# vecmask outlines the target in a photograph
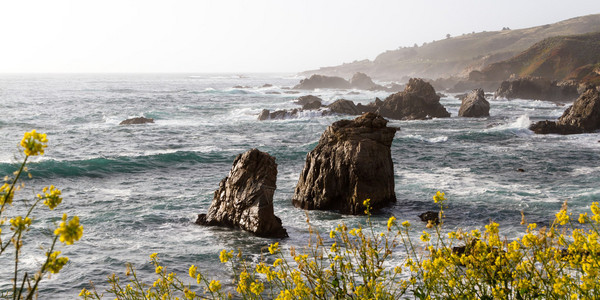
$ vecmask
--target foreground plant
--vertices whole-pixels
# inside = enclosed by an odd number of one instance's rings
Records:
[[[241,251],[223,250],[219,256],[221,262],[229,265],[233,279],[226,293],[222,289],[221,281],[207,278],[192,265],[189,270],[190,279],[182,279],[159,264],[156,254],[151,255],[151,262],[155,265],[157,277],[152,284],[142,283],[131,266],[126,266],[129,283],[125,286],[115,274],[108,280],[112,287],[107,292],[119,299],[228,299],[232,298],[253,299],[397,299],[401,298],[436,299],[599,299],[600,252],[598,229],[600,225],[600,208],[597,202],[591,204],[591,215],[581,214],[575,221],[565,205],[556,215],[554,222],[547,227],[538,228],[538,224],[522,222],[526,227],[524,235],[512,241],[499,237],[499,224],[492,222],[485,226],[485,231],[473,230],[469,232],[460,230],[443,233],[443,210],[446,199],[444,193],[437,192],[433,199],[440,207],[439,224],[428,223],[419,240],[409,235],[411,224],[407,221],[400,223],[392,215],[387,222],[387,230],[376,232],[370,218],[369,200],[365,201],[367,220],[366,227],[349,228],[343,223],[329,232],[329,238],[323,239],[309,223],[310,236],[307,247],[300,249],[281,249],[278,243],[270,244],[258,264],[248,263]],[[79,295],[86,299],[102,299],[96,292],[84,289]]]
[[[39,269],[31,273],[20,269],[19,261],[24,245],[24,238],[31,228],[32,224],[35,220],[34,212],[39,203],[47,206],[49,210],[53,210],[62,202],[61,191],[54,186],[46,187],[30,202],[24,199],[15,199],[15,193],[22,189],[24,185],[21,180],[22,175],[26,173],[31,177],[27,170],[26,163],[31,156],[43,155],[48,142],[46,134],[40,134],[34,130],[25,134],[20,144],[23,149],[25,156],[18,170],[14,172],[12,177],[6,175],[0,188],[0,256],[10,255],[12,264],[9,268],[13,267],[12,286],[9,290],[0,291],[0,299],[30,299],[37,298],[39,284],[46,274],[59,272],[68,262],[68,257],[60,255],[62,251],[55,251],[58,241],[70,245],[81,238],[84,229],[79,223],[79,218],[75,216],[69,220],[66,214],[63,214],[62,221],[54,230],[50,246],[45,248],[44,262]],[[25,215],[11,215],[12,211],[26,211]]]

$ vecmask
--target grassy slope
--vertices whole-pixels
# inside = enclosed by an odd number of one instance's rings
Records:
[[[382,53],[373,61],[365,60],[341,65],[303,72],[303,75],[317,74],[334,75],[350,78],[354,72],[360,71],[380,80],[397,80],[404,76],[413,76],[434,78],[461,75],[465,76],[471,70],[480,69],[490,64],[510,58],[525,50],[543,39],[554,36],[579,34],[600,31],[600,14],[596,14],[569,19],[556,23],[524,29],[474,33],[437,41],[418,47],[402,48]]]

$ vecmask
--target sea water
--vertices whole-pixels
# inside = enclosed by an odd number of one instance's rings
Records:
[[[49,145],[44,156],[31,158],[29,168],[33,178],[24,180],[25,188],[18,192],[8,216],[17,212],[23,201],[31,202],[44,186],[53,184],[63,191],[63,202],[54,212],[41,205],[36,211],[34,224],[27,236],[20,264],[26,271],[39,268],[52,235],[49,229],[59,222],[63,212],[79,216],[84,229],[83,239],[71,246],[58,247],[70,260],[60,273],[43,280],[40,286],[40,297],[44,299],[71,299],[92,282],[101,292],[108,286],[106,277],[114,273],[125,279],[125,264],[131,262],[143,278],[150,280],[153,269],[148,257],[154,251],[169,269],[185,277],[189,266],[194,264],[207,275],[227,281],[231,275],[219,264],[218,254],[221,249],[240,249],[255,261],[276,240],[260,238],[239,230],[194,225],[197,214],[206,212],[220,181],[228,174],[235,156],[255,147],[274,156],[278,165],[277,189],[274,196],[274,213],[281,218],[291,238],[278,240],[283,248],[305,245],[309,234],[307,218],[316,229],[326,233],[341,222],[354,226],[365,222],[365,217],[341,215],[335,212],[305,211],[292,206],[291,199],[307,154],[314,148],[326,127],[337,120],[352,116],[323,116],[317,112],[304,112],[294,119],[257,121],[260,110],[296,109],[293,99],[308,94],[320,96],[326,104],[342,98],[365,104],[390,94],[385,92],[337,90],[296,91],[289,89],[301,80],[292,74],[90,74],[42,75],[0,75],[0,176],[8,175],[17,169],[22,156],[18,144],[24,132],[35,129],[48,135]],[[522,211],[530,223],[549,224],[565,200],[575,214],[587,210],[592,201],[600,201],[600,134],[562,135],[536,135],[527,129],[532,121],[558,118],[568,105],[523,99],[511,100],[491,100],[490,118],[457,118],[460,102],[453,94],[441,97],[441,102],[451,114],[451,118],[411,121],[390,120],[388,125],[398,127],[391,149],[398,202],[377,212],[372,221],[382,230],[390,214],[412,223],[415,236],[426,228],[417,216],[423,212],[437,209],[431,198],[439,190],[446,193],[447,203],[445,225],[447,229],[481,229],[491,221],[500,222],[502,235],[512,239],[524,231],[520,224]],[[0,259],[0,292],[11,288],[13,256],[3,255]],[[119,126],[122,120],[140,116],[155,119],[153,124]],[[3,238],[10,229],[3,227]]]

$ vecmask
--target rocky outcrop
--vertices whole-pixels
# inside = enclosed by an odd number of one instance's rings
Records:
[[[291,118],[294,118],[298,116],[298,113],[302,111],[301,109],[285,110],[279,110],[272,112],[271,111],[267,109],[263,109],[259,115],[258,118],[259,121],[272,120],[279,120]]]
[[[362,214],[365,208],[363,204],[363,200],[370,199],[370,205],[375,208],[381,207],[397,200],[394,190],[394,174],[390,148],[397,128],[387,127],[387,120],[375,113],[366,113],[354,120],[341,120],[334,123],[326,129],[321,137],[317,146],[307,156],[306,163],[298,181],[292,201],[293,205],[304,209],[335,210],[345,214]]]
[[[439,103],[440,98],[436,93],[433,87],[427,82],[421,79],[411,78],[408,83],[404,91],[390,95],[384,101],[379,104],[375,103],[369,105],[378,107],[378,112],[384,117],[401,120],[427,119],[437,117],[437,118],[450,117],[450,113]]]
[[[488,101],[485,99],[485,95],[483,89],[475,89],[465,97],[462,101],[459,111],[458,115],[464,117],[485,117],[489,116],[490,105]]]
[[[313,101],[315,102],[311,102],[304,105],[302,107],[303,110],[316,110],[320,108],[321,108],[322,105],[321,102],[317,101]]]
[[[419,217],[421,220],[421,221],[435,225],[439,224],[439,212],[429,211],[426,212],[421,214],[420,213]]]
[[[322,103],[322,99],[318,97],[311,95],[300,96],[294,103],[302,106],[315,102]]]
[[[552,121],[544,121],[538,122],[530,126],[530,129],[536,133],[541,134],[557,133],[558,134],[572,134],[589,132],[593,132],[600,129],[600,91],[595,88],[589,88],[575,101],[573,105],[566,109],[562,116],[556,122]]]
[[[361,112],[352,101],[343,99],[340,99],[327,106],[328,107],[330,112],[333,113],[339,114],[354,115],[359,115],[362,113]]]
[[[558,82],[539,77],[526,77],[513,80],[503,81],[500,86],[496,91],[494,97],[497,98],[513,99],[517,98],[524,99],[541,100],[563,102],[569,102],[575,100],[579,95],[577,91],[578,85],[574,82]]]
[[[281,220],[274,215],[273,204],[273,195],[276,188],[277,166],[275,158],[254,148],[237,156],[229,175],[220,182],[219,189],[215,191],[213,200],[207,214],[199,214],[196,224],[212,226],[223,226],[239,228],[264,237],[287,237],[287,232],[282,226]]]
[[[350,88],[350,83],[346,80],[340,77],[331,76],[316,75],[316,74],[306,79],[302,79],[298,85],[294,86],[294,89],[308,90],[321,89],[346,89]]]
[[[139,124],[154,123],[154,119],[153,118],[137,117],[135,118],[133,118],[127,119],[119,123],[119,125],[132,125]]]
[[[375,84],[370,77],[363,73],[359,72],[356,72],[350,80],[350,86],[355,89],[366,90],[386,90],[386,88],[380,85]]]

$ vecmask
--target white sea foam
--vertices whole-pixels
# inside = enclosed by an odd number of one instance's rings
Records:
[[[528,129],[531,124],[531,122],[528,115],[527,114],[519,116],[515,121],[505,124],[501,125],[488,129],[484,130],[487,132],[494,131],[504,131],[508,130],[515,131],[519,131],[528,130]]]
[[[403,137],[406,138],[413,139],[430,143],[442,143],[447,141],[449,137],[444,135],[428,138],[423,137],[422,135],[416,134],[410,134]]]

